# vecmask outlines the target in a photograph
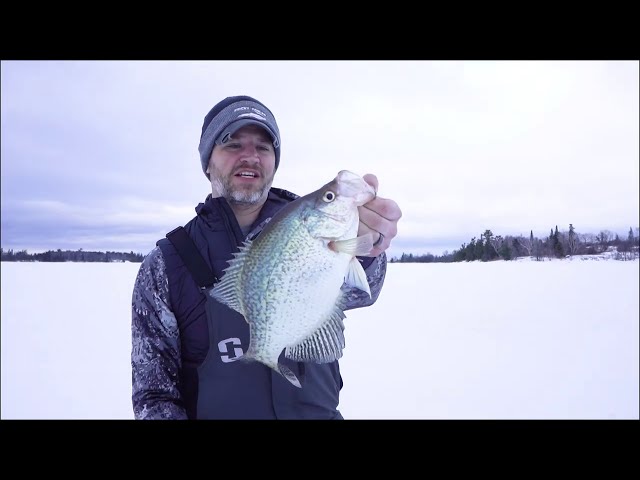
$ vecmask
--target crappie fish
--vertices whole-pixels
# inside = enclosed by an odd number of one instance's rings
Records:
[[[290,202],[271,219],[257,238],[252,241],[246,241],[230,262],[222,279],[211,291],[213,298],[242,314],[250,327],[250,345],[241,360],[254,360],[263,363],[281,374],[294,385],[301,388],[299,380],[291,370],[277,361],[284,348],[286,357],[296,361],[331,362],[341,357],[345,343],[343,332],[344,306],[342,287],[344,282],[371,294],[364,270],[356,256],[368,254],[372,248],[372,234],[357,237],[359,220],[358,207],[375,198],[375,190],[356,174],[343,169],[333,180],[317,190]]]

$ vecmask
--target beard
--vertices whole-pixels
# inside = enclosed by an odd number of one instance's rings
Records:
[[[275,175],[275,170],[270,177],[265,177],[262,169],[255,167],[251,168],[260,170],[260,183],[255,185],[235,186],[232,183],[234,175],[233,173],[227,176],[223,175],[214,165],[210,172],[213,193],[214,192],[223,197],[231,204],[249,206],[263,203],[267,196]]]

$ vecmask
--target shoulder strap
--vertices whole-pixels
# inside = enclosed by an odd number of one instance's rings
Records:
[[[210,269],[191,238],[183,227],[180,226],[166,234],[166,238],[172,243],[198,285],[202,289],[208,288],[218,281],[217,277]]]

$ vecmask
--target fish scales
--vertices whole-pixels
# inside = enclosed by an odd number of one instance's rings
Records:
[[[246,242],[231,261],[221,281],[212,291],[214,298],[234,309],[244,316],[250,327],[250,345],[242,359],[259,361],[280,373],[294,385],[301,387],[298,378],[286,367],[277,362],[284,348],[286,357],[300,361],[330,362],[341,357],[344,346],[344,301],[341,287],[347,278],[357,287],[369,292],[365,273],[355,256],[368,253],[372,247],[371,236],[357,237],[359,217],[357,207],[374,198],[375,192],[362,178],[348,171],[341,171],[335,179],[318,190],[291,202],[275,215],[255,240]]]

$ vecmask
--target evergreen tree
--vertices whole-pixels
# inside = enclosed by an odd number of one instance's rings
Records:
[[[511,239],[505,239],[500,248],[500,252],[499,253],[501,258],[505,260],[511,260],[512,258],[512,250],[510,246],[511,241],[509,240]]]
[[[477,259],[475,252],[476,252],[476,239],[477,238],[473,237],[470,242],[465,249],[465,260],[468,261],[473,261]]]
[[[493,234],[491,230],[487,229],[482,235],[484,238],[484,249],[482,257],[481,257],[483,261],[489,261],[494,259],[497,255],[492,245],[493,238]]]
[[[481,238],[476,241],[474,249],[474,255],[475,259],[479,260],[483,259],[484,255],[485,246],[484,246],[482,238]]]
[[[453,262],[460,262],[465,260],[466,258],[466,247],[465,243],[462,243],[460,250],[454,251],[453,256],[452,255]]]
[[[577,248],[577,234],[576,236],[575,230],[572,224],[570,224],[569,227],[568,242],[568,246],[569,254],[572,255],[576,252]]]
[[[560,241],[559,236],[558,229],[557,225],[556,225],[552,243],[554,255],[558,258],[563,258],[564,256],[564,249],[561,242]]]

